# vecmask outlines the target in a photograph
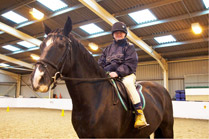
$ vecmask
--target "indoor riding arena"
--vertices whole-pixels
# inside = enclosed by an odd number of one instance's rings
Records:
[[[102,138],[139,137],[144,138],[145,131],[149,132],[150,138],[155,138],[156,129],[160,129],[166,112],[171,117],[166,119],[170,123],[174,122],[172,127],[173,137],[166,137],[166,131],[161,130],[162,138],[187,139],[209,139],[209,59],[208,55],[209,27],[208,19],[209,9],[209,0],[49,0],[0,0],[0,138],[4,139],[11,138],[58,139],[102,137]],[[134,129],[134,117],[132,121],[130,133],[134,130],[134,134],[141,133],[140,136],[126,136],[123,126],[130,126],[125,123],[119,123],[121,114],[134,116],[131,107],[126,111],[128,104],[115,86],[115,82],[106,75],[104,70],[97,63],[101,56],[105,53],[106,47],[116,43],[112,27],[117,21],[127,26],[125,38],[129,45],[134,45],[138,60],[136,71],[136,84],[141,84],[141,92],[144,96],[144,113],[149,125],[139,129]],[[149,84],[145,87],[142,82],[155,82],[158,87],[165,88],[169,92],[167,99],[163,94],[157,99],[153,96],[147,97],[147,90],[154,90]],[[159,99],[163,101],[161,107],[156,112],[150,109],[152,104],[158,105]],[[154,128],[154,120],[148,120],[150,116],[155,119],[159,114],[163,115]],[[110,110],[120,108],[115,111],[115,115],[111,115]],[[168,101],[171,107],[167,107],[168,103],[163,103]],[[124,57],[123,62],[129,61]],[[156,100],[151,102],[149,98]],[[113,118],[116,122],[110,122]],[[159,90],[154,91],[162,94]]]

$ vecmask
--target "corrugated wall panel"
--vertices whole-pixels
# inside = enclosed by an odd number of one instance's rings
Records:
[[[169,63],[168,66],[169,73],[168,71],[169,77],[170,79],[177,78],[184,78],[184,75],[193,74],[204,74],[209,73],[208,65],[209,61],[207,60],[199,60],[197,61],[181,62]],[[163,79],[162,72],[162,68],[157,64],[153,65],[139,65],[137,68],[136,75],[137,73],[137,80],[150,80]]]
[[[184,75],[193,74],[205,74],[209,72],[208,67],[208,65],[209,61],[207,60],[203,60],[201,61],[197,61],[183,62],[173,63],[169,63],[169,78],[184,78]]]
[[[184,82],[184,77],[185,75],[194,74],[208,74],[208,60],[199,60],[197,61],[182,62],[170,63],[168,64],[169,68],[169,92],[172,98],[176,97],[175,96],[175,91],[178,90],[183,90],[185,89]],[[144,80],[149,81],[153,81],[157,82],[162,85],[163,85],[163,76],[161,67],[157,64],[155,65],[139,65],[137,68],[136,74],[137,78],[137,81]]]
[[[13,78],[7,75],[1,74],[0,75],[0,96],[2,96],[15,97],[16,85],[16,80]]]
[[[162,74],[162,70],[160,66],[158,65],[141,65],[143,66],[138,66],[137,69],[136,73],[137,79],[138,80],[156,80],[161,79],[163,78]]]

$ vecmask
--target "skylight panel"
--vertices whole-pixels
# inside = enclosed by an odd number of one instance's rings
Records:
[[[6,45],[1,47],[3,47],[3,48],[14,52],[19,50],[21,49],[11,45]]]
[[[90,24],[89,24],[81,26],[79,27],[88,33],[91,34],[100,33],[98,32],[102,32],[105,31],[96,25],[92,23]]]
[[[153,38],[159,43],[163,43],[174,42],[177,40],[171,35],[165,35],[167,36],[155,37]]]
[[[28,21],[28,19],[12,11],[8,11],[10,12],[7,12],[1,15],[4,17],[18,24],[23,22]]]
[[[0,66],[5,67],[11,66],[9,65],[4,63],[0,63]]]
[[[152,14],[148,9],[144,9],[146,10],[143,10],[131,13],[128,14],[134,21],[138,23],[138,24],[152,21],[157,20],[157,19],[154,14]]]
[[[39,2],[53,11],[59,10],[68,6],[68,5],[63,2],[60,0],[36,0]]]
[[[209,0],[203,0],[203,2],[206,8],[209,8]]]
[[[22,46],[28,48],[32,48],[37,46],[33,44],[25,41],[21,41],[21,42],[16,43]]]

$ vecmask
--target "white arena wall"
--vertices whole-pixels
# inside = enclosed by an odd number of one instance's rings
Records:
[[[31,98],[0,98],[0,108],[8,108],[6,107],[14,108],[38,108],[57,109],[68,110],[72,110],[72,103],[71,99],[49,99]],[[200,119],[209,120],[209,102],[196,102],[176,101],[172,101],[173,105],[173,113],[175,118],[183,118]]]

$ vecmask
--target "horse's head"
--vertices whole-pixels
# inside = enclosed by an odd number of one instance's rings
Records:
[[[58,29],[54,31],[50,31],[52,30],[44,24],[45,30],[46,35],[47,33],[47,37],[45,38],[40,46],[41,53],[40,58],[40,60],[36,63],[34,71],[32,73],[31,78],[31,82],[32,86],[35,91],[43,92],[47,92],[48,91],[50,86],[56,78],[57,78],[55,74],[59,72],[62,73],[64,69],[64,68],[69,61],[67,61],[71,48],[71,41],[69,37],[68,36],[70,32],[72,29],[72,23],[70,18],[69,16],[65,24],[64,29]]]

